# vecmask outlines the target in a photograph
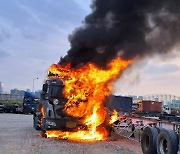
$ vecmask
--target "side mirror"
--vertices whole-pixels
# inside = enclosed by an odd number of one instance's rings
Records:
[[[44,93],[46,93],[48,88],[48,84],[46,83],[47,84],[43,84],[43,88],[42,89]]]

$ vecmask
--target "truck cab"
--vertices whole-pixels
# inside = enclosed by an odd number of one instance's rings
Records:
[[[63,92],[63,90],[65,86],[62,80],[60,79],[58,79],[48,78],[43,85],[42,91],[39,104],[35,111],[33,119],[34,119],[34,125],[35,129],[39,129],[43,131],[50,130],[66,130],[64,131],[71,130],[75,130],[77,127],[82,126],[80,122],[80,119],[72,117],[67,115],[65,111],[64,111],[67,100],[64,95]]]
[[[39,97],[34,93],[29,92],[25,92],[23,102],[23,113],[25,114],[29,114],[29,113],[33,114],[35,109],[39,103]]]

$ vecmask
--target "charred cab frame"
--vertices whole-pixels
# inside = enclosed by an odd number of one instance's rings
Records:
[[[80,121],[80,119],[69,116],[64,112],[65,105],[67,102],[67,98],[66,100],[63,94],[63,90],[65,86],[62,80],[60,79],[56,79],[48,78],[43,85],[40,101],[40,102],[35,111],[34,114],[33,118],[34,122],[34,128],[37,130],[41,130],[44,132],[47,130],[56,130],[69,131],[73,131],[77,129],[79,127],[83,127],[83,126]],[[42,110],[43,108],[43,112],[42,114]]]

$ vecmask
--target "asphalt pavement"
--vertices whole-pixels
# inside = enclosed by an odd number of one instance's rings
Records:
[[[102,141],[91,143],[82,143],[65,140],[45,138],[40,137],[39,132],[34,129],[33,126],[33,119],[32,115],[12,114],[0,113],[0,154],[142,154],[140,146],[140,144],[136,142],[122,137],[118,137],[118,139],[109,141]]]

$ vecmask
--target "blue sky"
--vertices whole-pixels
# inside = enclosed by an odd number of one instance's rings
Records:
[[[66,52],[69,48],[68,35],[77,27],[81,26],[85,16],[91,12],[90,7],[91,0],[7,0],[0,0],[0,75],[0,81],[5,83],[5,91],[7,92],[11,89],[15,88],[22,89],[32,89],[33,79],[37,77],[40,79],[35,80],[35,90],[41,89],[41,86],[46,76],[48,67],[53,63],[57,63],[60,57],[66,54]],[[127,75],[124,75],[122,79],[118,80],[115,86],[115,93],[120,94],[126,94],[131,93],[140,95],[156,93],[168,93],[178,95],[180,96],[180,55],[177,54],[163,58],[156,57],[146,60],[146,64],[145,67],[134,67],[133,71],[128,71]]]

